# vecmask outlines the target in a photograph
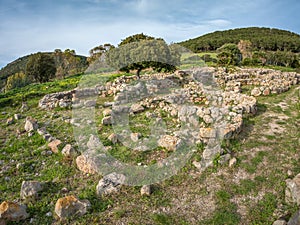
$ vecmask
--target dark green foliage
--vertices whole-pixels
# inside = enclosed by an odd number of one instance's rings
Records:
[[[249,40],[252,44],[253,50],[260,50],[264,49],[266,51],[283,51],[300,52],[300,37],[298,34],[287,31],[276,29],[264,28],[252,27],[250,28],[245,28],[235,29],[223,31],[218,31],[211,33],[192,39],[179,43],[181,45],[189,49],[194,52],[209,51],[215,51],[223,45],[227,43],[231,43],[238,44],[242,40]]]
[[[236,44],[232,44],[228,43],[230,44],[225,44],[220,48],[217,50],[219,53],[217,56],[218,60],[218,64],[224,66],[234,65],[238,65],[240,62],[242,58],[242,55],[237,45]]]
[[[40,83],[48,82],[49,80],[55,76],[56,70],[54,58],[48,55],[40,53],[38,53],[31,56],[26,66],[26,76],[27,76]]]
[[[141,71],[148,68],[151,68],[159,72],[163,71],[167,72],[176,70],[176,65],[179,64],[180,55],[176,53],[176,48],[167,45],[165,41],[159,38],[158,39],[142,34],[139,34],[128,37],[120,43],[118,48],[113,48],[108,51],[106,60],[109,65],[114,68],[124,72],[128,72],[131,70],[137,70],[137,76],[139,76]]]

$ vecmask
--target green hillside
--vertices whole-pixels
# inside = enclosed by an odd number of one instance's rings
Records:
[[[237,44],[241,40],[247,40],[251,41],[253,46],[256,50],[275,51],[289,51],[293,52],[298,53],[300,52],[300,35],[295,33],[283,30],[268,28],[249,27],[251,28],[244,28],[234,29],[223,31],[218,31],[211,33],[192,39],[187,40],[180,43],[179,44],[189,49],[194,52],[209,51],[214,51],[219,48],[223,45],[227,43],[233,43]]]
[[[0,90],[5,84],[6,80],[9,76],[13,75],[22,71],[25,72],[26,68],[26,66],[30,58],[30,57],[33,54],[22,57],[21,57],[14,61],[8,64],[0,70]],[[69,73],[75,66],[77,71],[84,71],[87,67],[87,57],[83,56],[75,55],[76,59],[77,59],[75,65],[71,68],[70,66]],[[63,59],[61,57],[57,56],[57,53],[53,52],[45,52],[41,54],[48,54],[53,57],[54,57],[56,64],[57,70],[61,64]]]

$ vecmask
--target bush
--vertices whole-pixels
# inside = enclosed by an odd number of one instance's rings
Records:
[[[9,77],[8,77],[5,88],[5,92],[12,89],[17,88],[23,87],[31,83],[31,80],[22,72],[18,73],[17,73]]]

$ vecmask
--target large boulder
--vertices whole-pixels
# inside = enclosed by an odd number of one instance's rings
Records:
[[[80,200],[73,196],[66,196],[68,197],[60,198],[56,203],[55,208],[55,212],[60,219],[64,219],[77,216],[81,216],[85,215],[90,207],[91,206],[89,201],[88,200],[84,200],[80,201]]]
[[[10,222],[11,221],[18,221],[27,219],[29,216],[27,212],[26,213],[26,208],[24,205],[20,205],[16,203],[12,202],[4,201],[0,206],[0,221],[2,218],[2,220]]]

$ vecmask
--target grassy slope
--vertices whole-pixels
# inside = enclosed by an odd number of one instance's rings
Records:
[[[89,199],[93,205],[89,214],[70,222],[70,224],[143,224],[270,224],[281,215],[295,212],[295,207],[284,203],[285,180],[287,176],[287,170],[291,170],[294,175],[300,172],[299,159],[300,138],[299,125],[300,121],[299,88],[277,96],[259,98],[259,112],[258,116],[246,119],[245,128],[239,139],[231,142],[227,147],[234,151],[238,161],[237,167],[229,168],[225,166],[212,168],[201,174],[189,163],[175,176],[155,186],[154,193],[149,197],[140,197],[139,187],[123,187],[120,193],[100,199],[95,195],[95,187],[101,177],[100,175],[86,176],[77,170],[74,162],[65,161],[61,154],[46,156],[41,153],[45,150],[45,142],[37,135],[29,137],[25,134],[17,137],[16,130],[23,130],[26,116],[33,116],[53,135],[66,143],[75,144],[72,133],[72,127],[61,119],[71,116],[71,110],[40,111],[36,106],[41,96],[35,97],[34,93],[38,92],[43,94],[73,88],[80,78],[75,76],[67,80],[54,82],[41,85],[32,85],[20,90],[16,90],[5,96],[0,96],[1,111],[7,114],[0,114],[0,158],[3,162],[0,179],[0,201],[7,200],[18,200],[22,180],[35,180],[47,182],[47,189],[43,192],[37,202],[28,204],[28,211],[34,220],[34,224],[62,224],[53,218],[44,216],[48,212],[53,212],[54,206],[58,198],[72,194],[84,199]],[[21,95],[27,96],[30,109],[23,114],[23,119],[8,127],[5,122],[7,118],[18,112]],[[117,149],[115,153],[122,160],[136,162],[136,157],[141,157],[123,149]],[[104,139],[110,131],[108,127],[99,134]],[[60,190],[65,187],[69,190],[66,194]],[[11,98],[12,104],[5,103],[7,98]],[[19,224],[30,224],[28,220]],[[111,101],[110,97],[101,101]],[[101,108],[97,114],[101,115]],[[142,116],[139,121],[144,122]]]

